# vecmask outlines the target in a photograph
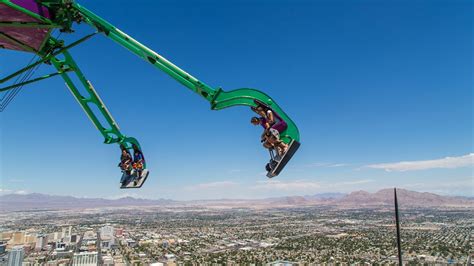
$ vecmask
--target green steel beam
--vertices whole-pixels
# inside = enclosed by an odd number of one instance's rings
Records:
[[[292,140],[299,141],[300,138],[298,129],[295,124],[283,110],[278,106],[274,100],[264,93],[253,89],[240,89],[226,92],[221,89],[214,89],[178,67],[159,54],[137,41],[94,13],[74,2],[73,6],[81,15],[83,20],[105,34],[109,38],[121,45],[144,60],[150,63],[164,72],[188,88],[202,96],[211,103],[211,109],[216,110],[238,105],[251,106],[256,106],[254,99],[258,100],[267,104],[287,122],[289,128],[281,134],[283,142],[288,143]]]
[[[57,73],[54,73],[46,75],[33,79],[23,82],[0,88],[0,92],[4,92],[10,90],[10,89],[14,89],[18,87],[22,86],[36,82],[53,77],[62,74],[59,72],[55,72]],[[71,71],[71,69],[64,69],[66,70],[62,70],[65,72]]]
[[[248,106],[257,106],[254,100],[259,100],[267,105],[279,115],[280,115],[287,124],[288,125],[287,129],[280,134],[282,141],[286,143],[290,143],[292,139],[300,142],[299,131],[296,125],[286,113],[276,103],[271,97],[264,93],[260,91],[253,89],[247,88],[238,89],[226,92],[224,91],[220,91],[212,102],[211,107],[214,110],[219,110],[230,107],[239,105]]]
[[[98,33],[96,32],[85,36],[78,40],[68,45],[63,47],[55,52],[51,53],[47,51],[46,50],[42,51],[42,58],[34,63],[31,64],[9,75],[2,79],[0,79],[0,84],[1,84],[15,77],[36,66],[40,64],[44,63],[48,61],[55,56],[56,56],[81,43],[87,40],[96,34]],[[61,42],[52,38],[49,38],[48,41],[49,42],[48,51],[50,48],[54,49],[54,47],[60,47],[62,46]]]
[[[60,59],[56,57],[51,58],[51,62],[65,81],[67,86],[77,101],[94,125],[101,133],[105,139],[104,144],[118,143],[128,149],[132,149],[132,144],[134,144],[141,150],[139,142],[134,138],[125,136],[121,133],[118,125],[95,90],[92,85],[85,77],[67,50],[61,53],[64,57],[64,59]],[[79,81],[77,85],[69,74],[72,70]],[[79,85],[85,88],[86,94],[81,94],[81,92],[78,88]],[[101,120],[107,124],[102,124],[98,117],[99,116],[105,119]],[[91,107],[96,105],[98,112],[94,111]],[[147,168],[145,164],[143,168]]]
[[[209,101],[213,98],[215,91],[214,89],[173,64],[160,55],[123,32],[92,12],[76,3],[72,4],[80,13],[82,15],[85,22],[93,26],[117,43],[123,46],[144,60],[157,67],[188,88],[197,93]]]
[[[58,71],[66,82],[66,84],[72,93],[89,117],[98,130],[103,134],[106,143],[112,143],[119,142],[123,137],[119,130],[118,126],[106,110],[105,107],[95,91],[87,79],[86,79],[81,71],[68,52],[63,51],[64,59],[62,60],[55,57],[51,59],[52,64]],[[102,125],[92,109],[90,108],[89,103],[97,106],[108,122],[110,127],[106,128],[107,125]],[[78,88],[70,76],[64,69],[72,69],[79,81],[78,85],[82,86],[86,89],[87,93],[86,95],[82,95]]]

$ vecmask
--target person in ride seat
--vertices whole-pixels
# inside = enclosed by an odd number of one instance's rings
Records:
[[[140,177],[143,169],[144,158],[143,154],[138,147],[134,144],[133,145],[134,154],[133,157],[133,167],[137,172],[137,177]]]
[[[251,119],[251,123],[254,125],[261,125],[264,129],[264,131],[261,136],[261,142],[262,142],[264,147],[268,149],[272,148],[272,144],[268,142],[267,135],[268,137],[267,131],[270,127],[270,126],[265,117],[252,117]]]
[[[131,162],[132,164],[132,158],[128,150],[124,147],[122,147],[122,153],[120,158],[120,162],[118,166],[120,167],[122,171],[124,171],[129,176],[132,168]]]
[[[264,128],[264,134],[261,136],[265,136],[264,147],[269,148],[274,147],[277,151],[278,155],[283,156],[289,146],[280,140],[280,133],[287,129],[288,125],[278,114],[269,108],[260,104],[256,107],[251,107],[252,110],[261,116],[260,118],[255,117],[251,119],[252,124],[256,125],[261,124]]]

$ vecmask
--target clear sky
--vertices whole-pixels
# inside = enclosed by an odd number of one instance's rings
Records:
[[[264,176],[264,166],[269,156],[259,143],[261,129],[248,123],[253,114],[248,108],[240,107],[211,112],[208,102],[101,34],[71,51],[82,70],[95,87],[125,134],[140,139],[151,173],[142,190],[119,190],[120,171],[117,165],[121,151],[117,145],[105,145],[102,138],[59,77],[25,87],[0,117],[0,155],[1,193],[37,192],[50,194],[113,198],[128,195],[151,198],[192,199],[219,198],[257,198],[287,195],[303,195],[327,192],[373,191],[394,186],[449,195],[474,196],[473,157],[473,1],[450,1],[301,1],[278,0],[232,1],[142,1],[100,1],[84,1],[79,2],[188,72],[210,85],[230,90],[245,87],[257,88],[271,95],[300,128],[302,146],[282,174],[271,181]],[[2,77],[27,64],[32,55],[8,50],[0,50],[0,73]],[[70,42],[91,31],[90,27],[80,25],[74,34],[60,35]],[[50,65],[42,65],[36,75],[55,71]]]

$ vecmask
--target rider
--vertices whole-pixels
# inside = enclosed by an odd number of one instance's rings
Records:
[[[270,125],[265,117],[252,117],[251,119],[251,123],[254,125],[261,125],[264,129],[264,131],[261,136],[261,142],[262,142],[264,147],[268,149],[269,149],[273,146],[267,141],[267,131],[270,127]]]
[[[284,155],[288,147],[289,146],[280,140],[280,133],[287,129],[287,123],[275,112],[269,108],[258,102],[255,102],[258,104],[257,107],[251,107],[252,110],[262,117],[256,119],[260,120],[260,124],[264,127],[265,131],[264,132],[265,138],[264,147],[269,148],[272,146],[274,146],[280,156]],[[259,125],[258,121],[252,118],[251,122],[255,125]]]
[[[130,175],[131,170],[131,166],[132,158],[128,150],[124,147],[122,147],[122,154],[121,154],[119,166],[123,172],[124,171],[126,174]]]
[[[143,154],[138,147],[134,144],[133,145],[134,154],[133,157],[133,168],[136,169],[137,173],[137,177],[140,177],[143,169],[144,158]]]
[[[270,122],[272,125],[268,131],[270,135],[269,138],[269,142],[274,145],[277,149],[280,156],[284,155],[288,147],[288,145],[280,140],[280,133],[287,129],[288,126],[286,122],[275,112],[271,110],[267,110],[267,118]]]

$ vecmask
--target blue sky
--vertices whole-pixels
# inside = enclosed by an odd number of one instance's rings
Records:
[[[110,198],[128,195],[151,198],[192,199],[215,198],[254,198],[363,190],[371,191],[392,186],[451,195],[474,195],[473,166],[473,49],[473,3],[469,1],[135,1],[133,5],[127,5],[128,1],[115,1],[112,7],[105,1],[79,1],[85,6],[207,84],[229,90],[245,87],[257,88],[271,95],[298,125],[303,145],[281,175],[269,181],[263,174],[268,155],[259,142],[260,129],[248,123],[252,114],[248,108],[240,107],[219,111],[211,111],[207,102],[161,72],[102,35],[96,37],[71,51],[82,70],[97,90],[125,134],[140,139],[151,174],[142,190],[118,190],[120,174],[117,164],[120,154],[117,146],[102,144],[103,140],[59,77],[25,87],[0,117],[0,155],[1,193],[38,192],[52,194]],[[4,76],[27,64],[32,55],[2,49],[0,53],[0,75]],[[90,27],[79,25],[74,34],[60,36],[70,42],[91,31]],[[54,72],[51,66],[43,65],[35,74]]]

